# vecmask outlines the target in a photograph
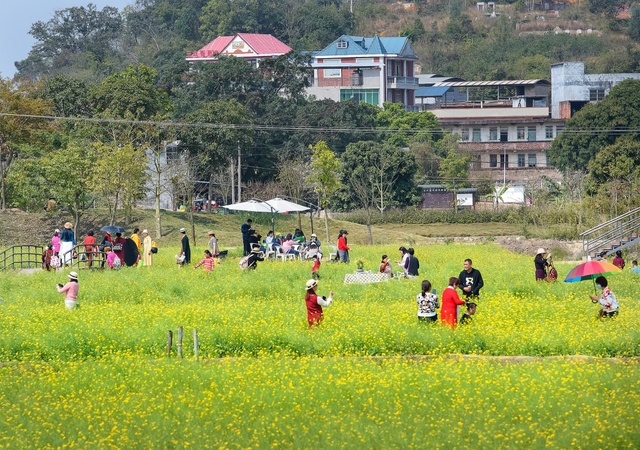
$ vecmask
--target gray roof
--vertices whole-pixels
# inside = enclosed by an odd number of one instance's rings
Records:
[[[449,82],[443,82],[434,84],[434,86],[468,87],[502,86],[514,86],[537,85],[537,84],[544,85],[550,85],[550,81],[539,79],[535,79],[533,80],[513,80],[491,81],[471,81]]]

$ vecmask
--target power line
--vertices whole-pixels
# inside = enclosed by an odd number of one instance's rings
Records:
[[[12,117],[38,119],[109,124],[128,124],[147,125],[161,127],[191,128],[226,129],[261,131],[279,131],[325,133],[361,133],[365,134],[396,133],[408,135],[421,134],[441,134],[446,132],[444,128],[434,129],[410,129],[368,128],[352,127],[353,128],[299,126],[246,124],[204,123],[140,120],[114,119],[79,117],[69,117],[45,115],[39,115],[4,113],[0,113],[0,117]],[[640,133],[640,128],[622,127],[613,129],[593,128],[568,129],[564,128],[561,134],[604,134],[602,133],[621,135],[625,134]]]

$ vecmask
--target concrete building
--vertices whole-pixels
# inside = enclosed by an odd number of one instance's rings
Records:
[[[284,55],[290,52],[291,48],[271,35],[263,34],[238,33],[233,36],[220,36],[199,50],[187,53],[186,61],[191,62],[215,62],[220,55],[233,56],[243,59],[251,63],[254,67],[258,67],[261,61]]]
[[[596,102],[603,99],[615,85],[627,79],[640,79],[640,73],[585,74],[584,62],[564,62],[551,65],[551,117],[555,119],[569,119],[579,110],[588,103]]]
[[[414,74],[414,64],[418,59],[407,37],[360,37],[343,35],[325,48],[314,54],[312,63],[313,73],[312,86],[307,89],[307,93],[319,99],[330,99],[337,102],[354,99],[382,107],[384,102],[394,102],[401,103],[408,109],[412,110],[414,106],[414,92],[418,87],[418,82]]]
[[[563,130],[565,120],[553,119],[549,116],[550,98],[550,86],[547,80],[505,80],[501,81],[455,81],[439,82],[428,88],[433,95],[433,99],[424,98],[422,105],[424,110],[434,114],[443,128],[461,136],[460,148],[474,156],[471,165],[473,177],[509,183],[525,182],[534,183],[543,176],[553,179],[561,180],[561,174],[547,162],[546,151],[551,145],[554,138]]]

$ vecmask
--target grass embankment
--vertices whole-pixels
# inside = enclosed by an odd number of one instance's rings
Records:
[[[429,443],[451,448],[568,447],[620,448],[634,446],[640,439],[636,424],[640,418],[640,372],[637,360],[624,361],[559,359],[530,361],[460,360],[445,357],[449,354],[546,356],[581,354],[602,357],[640,356],[640,314],[638,277],[629,272],[609,278],[621,304],[621,314],[613,320],[595,320],[596,308],[586,296],[594,291],[592,283],[534,283],[532,258],[515,255],[492,244],[417,246],[422,276],[415,280],[395,280],[374,285],[343,285],[344,274],[354,270],[354,265],[322,264],[320,293],[335,289],[335,303],[327,309],[322,327],[307,330],[303,294],[311,266],[306,262],[264,262],[256,272],[241,272],[234,256],[209,275],[192,268],[177,268],[173,257],[178,248],[161,247],[154,266],[103,272],[80,270],[79,310],[66,311],[54,283],[66,280],[66,273],[0,274],[3,300],[0,311],[0,403],[7,405],[0,427],[0,448],[79,446],[84,448],[251,447],[423,447]],[[457,275],[466,256],[483,272],[486,285],[473,324],[455,330],[417,323],[415,299],[422,278],[428,278],[441,293],[449,276]],[[352,259],[363,257],[367,269],[376,269],[381,253],[397,256],[397,244],[366,248],[353,244]],[[167,331],[185,327],[184,360],[166,357]],[[198,329],[201,360],[195,363],[192,348],[192,329]],[[432,359],[400,358],[416,354],[437,355]],[[559,263],[561,278],[571,266]],[[199,259],[203,246],[194,251],[194,262]]]

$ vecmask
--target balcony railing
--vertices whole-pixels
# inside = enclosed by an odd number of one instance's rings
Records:
[[[396,88],[405,87],[412,88],[410,87],[417,88],[418,86],[418,78],[414,77],[398,76],[387,76],[387,83],[390,88]]]

